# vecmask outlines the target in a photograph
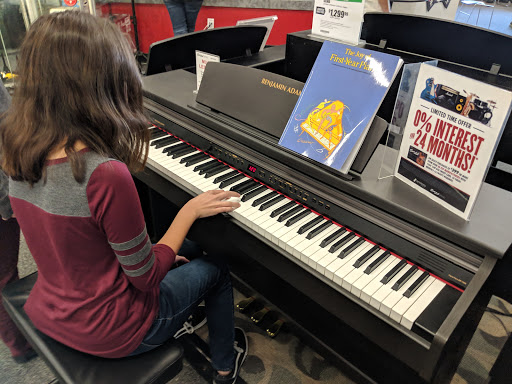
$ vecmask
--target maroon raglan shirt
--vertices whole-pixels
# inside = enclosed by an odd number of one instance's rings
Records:
[[[126,356],[136,349],[149,329],[158,311],[159,284],[171,267],[175,259],[174,250],[164,245],[152,245],[148,236],[137,192],[132,178],[125,164],[85,150],[80,152],[86,162],[86,177],[84,183],[78,183],[74,180],[67,158],[47,162],[47,181],[41,180],[32,187],[27,183],[10,180],[10,196],[13,209],[38,268],[38,278],[25,306],[27,314],[38,329],[64,344],[81,351],[100,356],[113,358]]]

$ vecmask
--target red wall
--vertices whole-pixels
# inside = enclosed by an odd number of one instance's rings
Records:
[[[267,45],[280,45],[285,43],[287,33],[311,29],[312,23],[312,11],[288,10],[280,10],[245,8],[208,7],[204,5],[199,13],[196,24],[196,30],[201,30],[205,28],[207,18],[214,18],[214,27],[234,26],[237,20],[276,15],[278,16],[268,40]],[[162,4],[136,4],[136,11],[140,49],[147,54],[151,43],[172,37],[172,25],[166,7]],[[131,3],[109,3],[101,7],[102,16],[121,14],[131,15]]]

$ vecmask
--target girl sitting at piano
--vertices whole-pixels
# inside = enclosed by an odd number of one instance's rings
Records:
[[[38,268],[38,278],[25,306],[25,311],[38,329],[69,347],[101,357],[116,358],[142,353],[162,344],[176,333],[201,301],[205,302],[215,383],[234,383],[247,352],[247,340],[242,330],[234,327],[232,288],[228,268],[218,257],[205,255],[187,262],[193,248],[184,238],[195,220],[235,209],[239,204],[226,200],[239,194],[226,191],[210,191],[193,198],[183,206],[165,234],[154,246],[149,239],[139,199],[131,174],[143,168],[147,153],[149,136],[147,120],[143,113],[141,79],[128,41],[113,23],[82,12],[69,11],[41,16],[28,31],[20,51],[18,62],[18,82],[11,106],[1,126],[0,137],[1,168],[10,176],[10,196],[12,207]],[[186,262],[183,266],[171,270],[173,263]]]

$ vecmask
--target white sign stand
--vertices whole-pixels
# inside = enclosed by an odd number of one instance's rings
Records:
[[[353,45],[358,45],[359,41],[364,12],[364,0],[315,0],[313,15],[313,19],[312,34],[334,40],[338,40]]]
[[[260,50],[261,52],[265,47],[266,43],[269,37],[271,31],[273,27],[274,23],[278,18],[278,16],[274,15],[270,16],[258,18],[242,20],[237,21],[236,25],[249,25],[264,26],[268,29],[262,43]]]

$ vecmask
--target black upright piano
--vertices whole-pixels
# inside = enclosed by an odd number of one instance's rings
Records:
[[[512,194],[507,189],[508,177],[497,168],[483,185],[470,221],[460,219],[393,178],[378,179],[384,145],[379,145],[361,175],[348,180],[336,172],[279,147],[277,134],[247,124],[266,112],[258,109],[256,116],[232,118],[196,102],[196,74],[186,70],[174,70],[144,78],[145,106],[151,125],[152,139],[146,169],[136,176],[149,228],[155,237],[160,236],[172,219],[172,213],[193,196],[216,187],[238,190],[243,197],[242,207],[231,214],[199,220],[189,234],[209,252],[221,252],[228,257],[235,284],[242,292],[259,296],[283,313],[302,335],[342,364],[358,381],[400,383],[449,381],[476,327],[494,285],[495,273],[507,270],[512,234],[508,222],[512,214]],[[368,14],[362,31],[367,48],[400,55],[406,63],[438,59],[440,67],[512,90],[511,53],[500,50],[487,62],[479,63],[470,57],[483,45],[488,49],[512,42],[509,37],[455,23],[409,16]],[[323,42],[305,31],[288,35],[285,55],[264,66],[300,82],[304,82]],[[400,76],[396,80],[378,113],[384,120],[390,120]],[[509,121],[498,152],[507,161],[511,125]],[[402,309],[393,306],[403,298],[414,300]],[[336,258],[339,265],[331,267]]]

